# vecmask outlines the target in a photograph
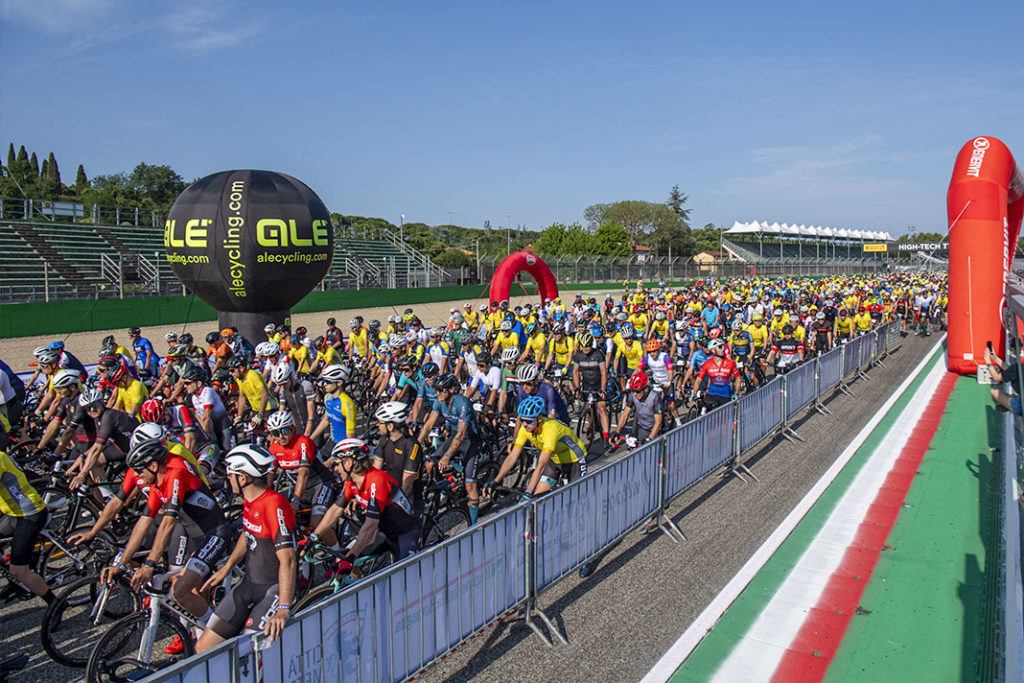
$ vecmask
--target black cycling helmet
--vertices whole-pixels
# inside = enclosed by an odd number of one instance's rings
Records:
[[[486,352],[482,352],[478,354],[477,353],[476,358],[477,364],[486,364],[488,365],[492,363],[492,359],[490,354]]]
[[[116,349],[115,345],[111,344],[104,344],[99,354],[100,358],[116,355]]]
[[[246,365],[244,356],[239,355],[235,355],[228,358],[225,365],[229,368],[238,368],[243,367]]]
[[[102,339],[101,345],[104,347],[115,345],[115,339],[113,335],[108,335]]]
[[[179,343],[187,346],[193,344],[194,340],[193,336],[189,333],[182,333],[178,338]]]
[[[435,382],[435,389],[439,391],[450,389],[458,389],[459,385],[459,380],[451,373],[446,372],[438,376],[437,380]]]
[[[782,333],[785,335],[794,333],[794,329],[792,325],[788,324],[785,324],[782,329]]]
[[[432,362],[427,362],[422,366],[421,371],[425,378],[429,378],[438,375],[440,368],[436,363]]]
[[[396,361],[396,368],[400,370],[405,370],[410,369],[415,367],[415,361],[411,356],[406,356],[401,358]]]
[[[317,337],[314,341],[314,347],[318,349],[322,349],[326,343],[326,337],[322,335]]]
[[[219,340],[222,336],[217,332],[211,332],[206,335],[205,339],[207,344],[212,344]]]
[[[332,317],[331,317],[327,319],[326,323],[328,327],[334,327],[336,324],[336,319]]]
[[[205,374],[199,366],[195,365],[190,365],[181,373],[181,378],[186,381],[194,381],[205,382],[206,378]]]
[[[131,335],[141,335],[141,329],[138,327],[132,327],[127,331]]]
[[[126,464],[131,468],[136,471],[144,469],[151,463],[155,461],[161,461],[165,458],[167,451],[165,444],[161,439],[147,439],[136,444],[129,452],[126,458]]]

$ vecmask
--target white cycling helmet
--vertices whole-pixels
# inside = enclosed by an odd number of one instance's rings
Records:
[[[482,312],[486,312],[490,309],[489,308],[487,304],[480,304],[479,309]]]
[[[655,319],[659,321],[667,319],[666,318],[666,316],[664,312],[656,312]]]
[[[78,399],[78,402],[81,407],[88,407],[94,404],[102,402],[103,398],[102,392],[95,388],[87,388],[82,391]]]
[[[60,351],[53,349],[46,348],[36,355],[39,366],[56,364],[59,360],[61,355]]]
[[[130,440],[130,449],[134,449],[138,444],[145,441],[156,440],[164,441],[166,434],[164,427],[158,423],[150,422],[144,422],[133,430]]]
[[[47,346],[36,347],[33,351],[33,356],[37,358],[43,353],[51,349]]]
[[[337,459],[349,457],[359,460],[366,460],[370,455],[369,448],[364,440],[356,438],[347,438],[338,442],[333,448],[331,453],[331,457]]]
[[[517,372],[517,378],[522,382],[531,382],[536,380],[539,376],[539,371],[536,365],[529,363],[520,367]]]
[[[81,379],[79,375],[76,371],[68,369],[62,369],[57,372],[52,379],[51,386],[54,388],[64,388],[76,385],[80,383]]]
[[[430,336],[443,336],[445,332],[445,328],[440,326],[433,328],[430,332]]]
[[[512,346],[504,349],[501,354],[501,359],[502,363],[507,364],[515,363],[519,358],[521,354],[518,347]]]
[[[687,327],[687,321],[680,319],[675,321],[674,326],[675,331],[684,331]]]
[[[511,321],[506,320],[501,322],[500,327],[500,331],[506,332],[511,331],[513,325]]]
[[[350,369],[346,366],[338,364],[328,365],[321,373],[320,379],[324,381],[335,382],[343,382],[347,381],[350,375]]]
[[[263,477],[274,469],[275,459],[273,455],[263,447],[252,444],[244,444],[235,447],[226,454],[225,461],[227,474],[244,474],[256,478]]]
[[[275,332],[276,330],[276,326],[272,323],[268,323],[264,328],[264,332],[267,334],[271,334]]]
[[[267,420],[267,426],[268,430],[273,431],[284,429],[291,429],[294,425],[294,419],[290,412],[286,410],[280,410],[271,414]]]
[[[392,333],[388,338],[388,342],[392,347],[396,348],[405,344],[405,340],[404,336],[396,333]]]
[[[283,384],[290,380],[294,375],[294,371],[290,363],[283,363],[275,366],[271,374],[271,380],[273,384]]]
[[[405,335],[405,339],[406,343],[414,343],[418,341],[418,334],[414,331],[410,331]]]
[[[379,422],[404,423],[408,417],[408,407],[406,403],[398,401],[388,401],[381,405],[376,411],[374,415]]]
[[[255,351],[256,356],[265,357],[276,355],[280,352],[280,346],[275,342],[271,342],[262,342],[256,346]]]

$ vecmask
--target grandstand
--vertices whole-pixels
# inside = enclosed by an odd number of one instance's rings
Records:
[[[47,300],[181,294],[182,288],[165,258],[162,228],[144,224],[107,225],[36,220],[14,220],[7,218],[0,222],[0,302],[22,302]],[[391,233],[353,234],[338,230],[331,268],[321,285],[321,289],[407,288],[454,284],[456,278]]]
[[[753,264],[794,264],[810,261],[832,265],[849,266],[879,265],[879,261],[887,258],[887,252],[864,252],[864,244],[883,244],[888,245],[894,241],[892,235],[887,232],[856,230],[752,221],[748,223],[735,222],[733,226],[723,232],[722,246],[734,259]]]

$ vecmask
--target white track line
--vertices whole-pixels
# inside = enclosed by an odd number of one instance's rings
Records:
[[[879,409],[799,503],[757,550],[737,573],[646,675],[640,683],[662,683],[670,678],[778,549],[870,435],[911,384],[930,362],[944,339],[944,334],[904,381]]]

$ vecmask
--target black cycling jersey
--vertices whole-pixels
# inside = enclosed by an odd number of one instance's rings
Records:
[[[605,364],[605,360],[602,354],[594,349],[588,352],[578,351],[574,353],[573,360],[575,364],[580,370],[582,390],[588,392],[602,391],[601,380],[601,367]]]
[[[311,382],[307,380],[296,380],[291,389],[285,389],[282,385],[280,393],[280,398],[294,418],[301,434],[309,418],[307,407],[307,402],[313,400],[316,395],[316,391]]]
[[[416,441],[406,435],[396,441],[384,437],[377,446],[376,456],[383,461],[383,468],[400,486],[406,473],[412,473],[419,477],[422,466],[422,450]]]
[[[833,326],[838,315],[838,310],[833,306],[827,306],[822,309],[822,311],[825,315],[825,319],[827,323],[831,326]]]
[[[131,434],[140,424],[138,420],[125,412],[118,410],[107,408],[100,417],[96,427],[95,440],[102,445],[113,443],[118,449],[127,454],[130,449]]]

